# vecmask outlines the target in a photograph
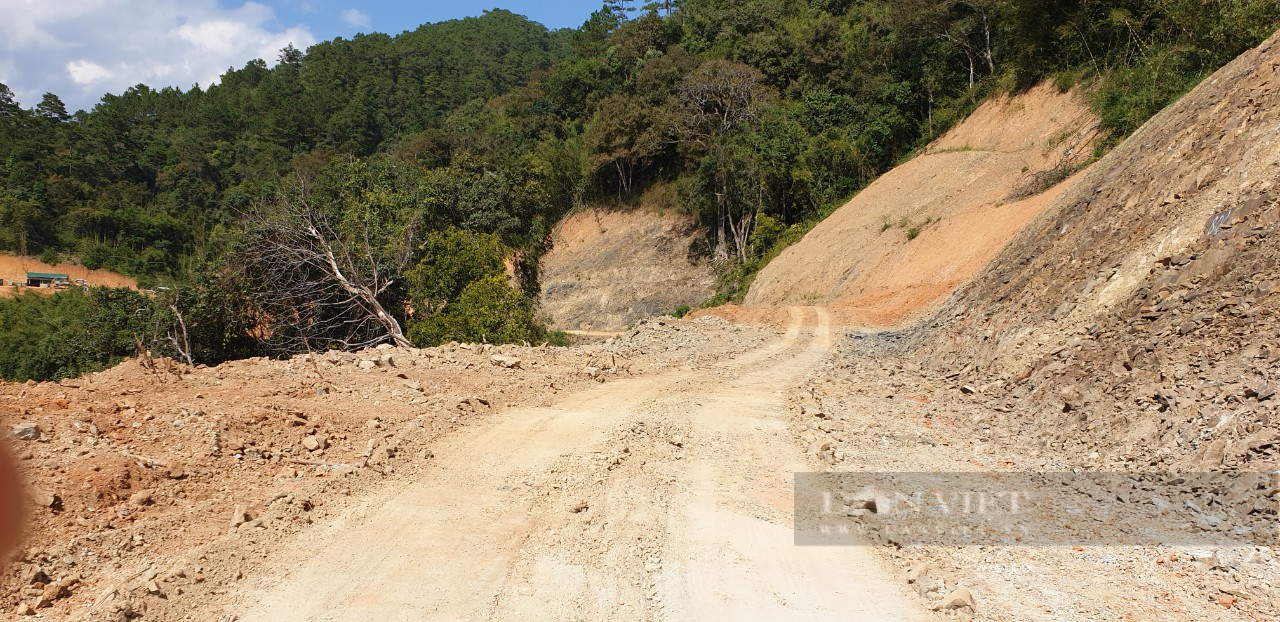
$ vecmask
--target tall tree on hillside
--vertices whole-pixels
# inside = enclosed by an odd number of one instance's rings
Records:
[[[596,172],[610,168],[618,180],[618,196],[621,198],[632,193],[635,175],[649,165],[655,157],[661,153],[667,140],[668,123],[665,118],[666,110],[648,105],[634,97],[616,94],[603,100],[587,128],[586,142],[592,154],[589,166]]]
[[[969,87],[974,87],[979,66],[985,68],[988,74],[995,74],[995,60],[993,50],[993,35],[999,19],[997,0],[907,0],[890,4],[897,20],[905,26],[907,31],[945,42],[959,51],[967,64]]]
[[[771,92],[763,84],[763,73],[749,66],[729,61],[707,61],[687,77],[679,86],[681,140],[706,160],[712,170],[716,210],[716,259],[722,261],[728,258],[728,237],[732,237],[739,261],[746,262],[747,243],[754,218],[754,210],[736,209],[729,196],[731,182],[729,143],[732,136],[740,130],[758,121]]]
[[[35,107],[35,113],[40,117],[51,121],[62,122],[66,121],[70,118],[64,103],[54,93],[45,93],[42,98],[41,102]]]
[[[0,117],[17,117],[22,113],[22,109],[11,90],[7,85],[0,83]]]

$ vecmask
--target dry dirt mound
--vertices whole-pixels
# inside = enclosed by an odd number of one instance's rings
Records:
[[[927,366],[979,389],[994,409],[979,426],[1035,441],[1043,451],[1073,454],[1083,465],[1273,471],[1280,465],[1280,424],[1275,393],[1280,387],[1280,315],[1275,313],[1280,285],[1280,206],[1275,199],[1280,160],[1280,43],[1279,34],[1216,73],[1188,95],[1156,117],[1090,171],[1022,233],[978,279],[959,291],[918,338]]]
[[[216,602],[286,537],[340,511],[347,497],[433,467],[438,438],[517,406],[541,406],[573,392],[655,372],[709,364],[777,338],[777,331],[734,326],[715,318],[684,322],[668,319],[646,321],[620,338],[577,348],[453,345],[430,349],[372,349],[364,352],[306,355],[283,361],[259,358],[226,363],[215,368],[189,368],[164,360],[130,361],[107,371],[57,383],[0,383],[0,442],[10,443],[29,493],[30,526],[24,547],[0,576],[0,613],[35,611],[48,619],[119,620],[122,612],[146,620],[188,620],[191,609]],[[519,453],[517,449],[485,447],[497,451]]]
[[[1097,123],[1077,92],[1062,93],[1047,84],[1020,95],[991,100],[919,156],[881,177],[762,270],[745,299],[747,306],[829,303],[854,322],[888,326],[940,299],[979,270],[1066,185],[1048,188],[1089,154]]]
[[[691,250],[701,236],[691,219],[670,213],[660,213],[642,208],[628,211],[590,209],[571,216],[558,224],[553,233],[553,249],[541,260],[542,311],[549,316],[552,326],[560,329],[606,331],[627,329],[639,319],[670,312],[683,305],[697,305],[715,293],[715,276],[709,264]]]
[[[67,274],[72,281],[83,279],[93,286],[122,287],[137,288],[137,283],[135,279],[105,270],[92,270],[83,266],[68,263],[48,264],[31,257],[0,255],[0,278],[5,286],[0,288],[0,295],[11,295],[16,291],[27,289],[11,287],[12,282],[26,283],[26,272],[39,272]]]

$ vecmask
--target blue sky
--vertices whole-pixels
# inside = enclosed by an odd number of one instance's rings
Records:
[[[603,0],[561,0],[553,2],[526,0],[496,0],[478,1],[472,0],[415,2],[406,0],[377,2],[362,2],[326,0],[266,0],[262,2],[273,7],[281,25],[308,24],[320,40],[341,36],[347,37],[356,32],[384,32],[394,34],[415,28],[421,24],[477,15],[488,9],[502,8],[528,17],[551,28],[576,27],[582,24],[592,12],[601,6]],[[237,6],[236,2],[222,0],[218,3],[225,6]]]
[[[555,2],[524,0],[385,1],[315,0],[0,0],[0,82],[10,87],[25,107],[35,106],[44,92],[53,92],[63,99],[69,110],[90,109],[105,92],[118,93],[135,84],[188,88],[195,84],[207,86],[229,67],[239,67],[257,57],[273,63],[280,49],[290,43],[304,49],[315,42],[367,32],[401,33],[425,23],[478,15],[491,8],[504,8],[554,28],[577,27],[602,5],[601,0],[563,0]]]

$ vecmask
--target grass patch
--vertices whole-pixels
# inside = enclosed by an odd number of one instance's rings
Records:
[[[553,346],[568,347],[571,343],[571,337],[566,331],[556,329],[547,331],[545,339],[546,343]]]
[[[1036,196],[1046,191],[1064,181],[1093,162],[1100,155],[1095,153],[1094,158],[1082,163],[1072,164],[1063,164],[1047,171],[1035,173],[1025,182],[1016,187],[1006,201],[1015,202]]]

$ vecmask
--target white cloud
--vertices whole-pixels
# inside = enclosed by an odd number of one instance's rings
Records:
[[[66,66],[67,71],[73,82],[79,85],[88,87],[108,79],[112,77],[112,72],[104,67],[91,61],[83,60],[69,61]]]
[[[118,93],[140,82],[156,88],[171,86],[187,89],[197,83],[206,88],[230,67],[239,67],[258,57],[273,65],[280,50],[290,43],[302,50],[317,41],[307,28],[280,26],[271,7],[250,0],[235,8],[223,8],[214,0],[0,0],[0,80],[9,86],[25,106],[35,105],[45,91],[57,93],[72,110],[92,107],[104,92]]]
[[[357,9],[352,8],[341,12],[341,20],[348,25],[355,28],[369,28],[371,25],[371,19],[367,14]]]

